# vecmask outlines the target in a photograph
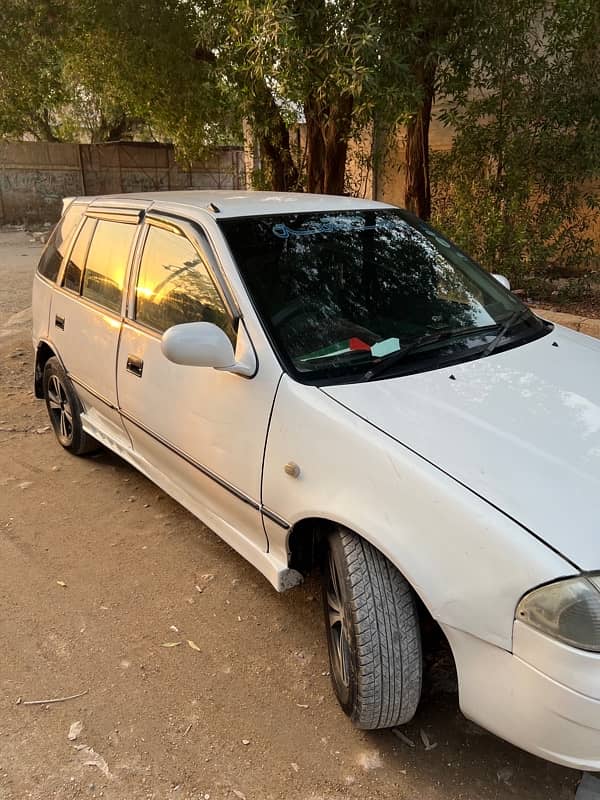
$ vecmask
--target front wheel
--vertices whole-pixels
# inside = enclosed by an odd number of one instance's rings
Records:
[[[58,358],[52,356],[45,365],[43,376],[43,389],[47,410],[56,436],[60,444],[67,450],[76,455],[80,455],[94,451],[99,448],[99,443],[85,432],[81,423],[80,414],[80,404],[74,389]]]
[[[328,536],[323,567],[323,597],[332,683],[340,705],[357,727],[364,729],[390,728],[408,722],[414,715],[420,698],[422,678],[422,657],[420,631],[414,595],[407,581],[384,556],[359,536],[345,529],[339,529]]]

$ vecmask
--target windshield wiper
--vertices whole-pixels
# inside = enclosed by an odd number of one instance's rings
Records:
[[[491,354],[495,350],[511,328],[520,322],[526,315],[530,315],[531,313],[529,309],[525,307],[516,309],[502,325],[498,333],[494,338],[481,352],[480,357],[485,357]]]
[[[452,339],[456,337],[461,336],[478,333],[484,333],[497,330],[499,326],[495,324],[484,326],[473,326],[456,329],[446,329],[418,337],[409,343],[400,350],[386,356],[364,374],[361,380],[367,382],[401,363],[410,355],[422,347],[444,340]]]

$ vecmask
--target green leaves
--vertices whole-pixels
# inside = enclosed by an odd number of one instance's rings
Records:
[[[242,143],[242,120],[248,121],[260,156],[256,182],[278,188],[343,188],[347,143],[377,125],[374,152],[357,156],[357,160],[380,160],[385,149],[382,139],[395,143],[399,126],[419,116],[425,123],[429,98],[435,93],[438,118],[457,133],[451,153],[433,155],[434,213],[438,222],[489,265],[516,273],[524,262],[532,267],[591,257],[584,224],[597,213],[596,193],[578,188],[600,172],[599,6],[596,0],[194,0],[121,0],[116,8],[113,0],[8,0],[0,4],[0,136],[100,140],[129,133],[173,141],[182,159],[195,159],[217,144]],[[291,146],[289,128],[297,122],[307,122],[307,144]],[[424,155],[411,174],[427,173]]]
[[[37,4],[29,0],[5,0],[0,7],[0,136],[12,135],[18,137],[28,132],[36,138],[54,138],[56,134],[53,115],[53,108],[65,100],[64,88],[60,78],[61,65],[59,55],[54,47],[45,47],[45,28],[48,17],[53,15],[53,8],[47,3]]]
[[[513,279],[534,272],[546,274],[555,269],[586,269],[594,255],[590,232],[597,212],[586,201],[584,185],[600,172],[600,152],[598,148],[600,92],[596,76],[600,73],[598,42],[600,12],[594,0],[501,0],[486,10],[486,17],[462,46],[461,60],[444,64],[443,85],[447,94],[442,121],[456,130],[452,152],[433,156],[434,220],[489,268],[512,275]]]

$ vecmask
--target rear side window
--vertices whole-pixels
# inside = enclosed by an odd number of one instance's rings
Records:
[[[137,229],[137,225],[105,220],[98,220],[88,254],[84,274],[82,296],[116,313],[120,313],[123,289],[129,256]]]
[[[63,285],[66,288],[79,294],[81,287],[81,279],[90,242],[96,223],[95,219],[87,218],[79,233],[72,249],[64,272]]]
[[[189,240],[182,235],[150,225],[143,252],[136,288],[136,320],[160,332],[178,324],[197,321],[211,322],[219,326],[235,343],[235,334],[232,322],[219,293],[201,257]]]
[[[68,209],[56,226],[41,257],[38,267],[39,274],[52,281],[56,280],[71,237],[85,210],[85,206],[72,204]]]

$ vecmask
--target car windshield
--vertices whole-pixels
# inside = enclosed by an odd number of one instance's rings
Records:
[[[541,335],[546,329],[545,324],[527,310],[521,302],[443,236],[409,214],[396,209],[375,208],[348,211],[224,219],[219,222],[249,292],[276,349],[292,373],[302,381],[354,380],[378,375],[430,369],[454,361],[464,360]]]

